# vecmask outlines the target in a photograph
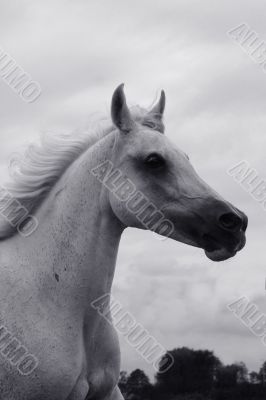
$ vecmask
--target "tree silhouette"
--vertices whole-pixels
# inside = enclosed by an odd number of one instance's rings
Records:
[[[261,382],[260,376],[259,373],[258,373],[254,371],[253,371],[249,373],[249,377],[251,385],[252,384],[260,384]]]
[[[266,386],[266,361],[265,361],[259,371],[259,374],[260,380],[263,386]]]
[[[157,373],[156,378],[157,387],[161,392],[170,393],[174,395],[188,393],[208,393],[214,385],[216,378],[217,371],[221,364],[220,360],[210,351],[206,350],[197,350],[197,351],[184,347],[179,349],[175,349],[169,352],[173,356],[174,362],[173,366],[163,374]]]
[[[152,386],[150,383],[149,379],[145,373],[139,369],[135,369],[129,376],[123,371],[120,376],[119,386],[126,400],[148,400],[150,397]]]
[[[126,371],[121,371],[120,374],[119,381],[118,385],[123,396],[125,397],[127,394],[127,386],[128,376]]]
[[[221,388],[226,388],[230,389],[235,388],[238,384],[242,383],[247,382],[248,373],[245,364],[241,362],[242,363],[236,363],[231,365],[223,366],[222,365],[218,368],[217,372],[216,383],[216,387]]]
[[[249,375],[246,365],[242,362],[236,363],[229,365],[223,365],[217,357],[211,351],[205,350],[194,350],[184,347],[168,352],[162,359],[161,367],[163,373],[157,373],[155,377],[155,385],[151,384],[146,374],[141,369],[136,369],[129,375],[124,371],[120,372],[119,386],[125,400],[266,400],[266,360],[262,365],[258,373],[253,371]],[[164,357],[169,360],[169,352],[173,358],[174,362],[171,368],[165,371]]]

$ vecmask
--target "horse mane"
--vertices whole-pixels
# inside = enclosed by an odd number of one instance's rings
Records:
[[[71,164],[83,153],[115,129],[108,119],[105,118],[97,122],[97,127],[92,125],[83,132],[76,131],[71,134],[60,134],[55,136],[50,133],[42,136],[40,144],[31,144],[21,156],[11,159],[10,164],[10,169],[11,181],[4,185],[0,186],[0,240],[5,239],[16,233],[18,225],[22,223],[27,217],[35,212],[47,195],[51,189]],[[162,131],[162,122],[154,115],[148,114],[148,110],[135,106],[130,110],[135,121],[156,130]]]

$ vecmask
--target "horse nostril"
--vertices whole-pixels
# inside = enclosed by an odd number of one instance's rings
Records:
[[[231,212],[229,212],[224,214],[219,217],[219,221],[221,225],[224,229],[231,230],[236,230],[242,227],[243,222],[241,217],[237,215],[238,214]]]

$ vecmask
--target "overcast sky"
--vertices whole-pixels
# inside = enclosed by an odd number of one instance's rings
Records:
[[[266,347],[226,309],[226,305],[242,295],[249,296],[265,313],[265,235],[266,213],[256,201],[226,173],[227,169],[244,158],[257,170],[261,178],[266,178],[265,161],[266,135],[266,73],[227,35],[227,31],[245,21],[256,32],[261,40],[266,40],[265,4],[259,0],[247,1],[140,0],[136,1],[120,0],[75,0],[30,0],[0,0],[0,45],[42,86],[42,94],[36,102],[29,104],[24,102],[0,78],[0,128],[1,136],[0,159],[1,166],[0,177],[4,181],[9,154],[36,139],[44,130],[69,131],[83,125],[96,113],[108,113],[113,89],[123,81],[129,103],[149,106],[161,88],[165,89],[167,99],[165,122],[167,135],[190,156],[191,161],[203,178],[226,198],[249,215],[249,224],[246,248],[233,259],[220,263],[214,263],[207,259],[203,251],[170,240],[158,241],[151,233],[129,229],[124,235],[121,243],[113,291],[115,296],[158,341],[168,349],[183,346],[213,350],[226,363],[242,360],[252,369],[257,369],[266,358]],[[152,376],[152,368],[121,338],[122,368],[128,371],[140,367]]]

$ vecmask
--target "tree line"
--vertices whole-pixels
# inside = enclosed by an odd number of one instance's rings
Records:
[[[123,370],[120,374],[119,386],[125,400],[239,400],[266,400],[266,360],[262,365],[258,372],[253,371],[249,372],[246,366],[243,362],[236,363],[229,365],[225,365],[216,357],[212,351],[206,350],[195,350],[184,347],[175,349],[169,352],[173,357],[174,363],[170,369],[163,373],[158,372],[155,376],[155,380],[152,384],[147,376],[142,370],[137,369],[129,374]],[[164,365],[164,358],[166,355],[161,358],[161,364]]]

